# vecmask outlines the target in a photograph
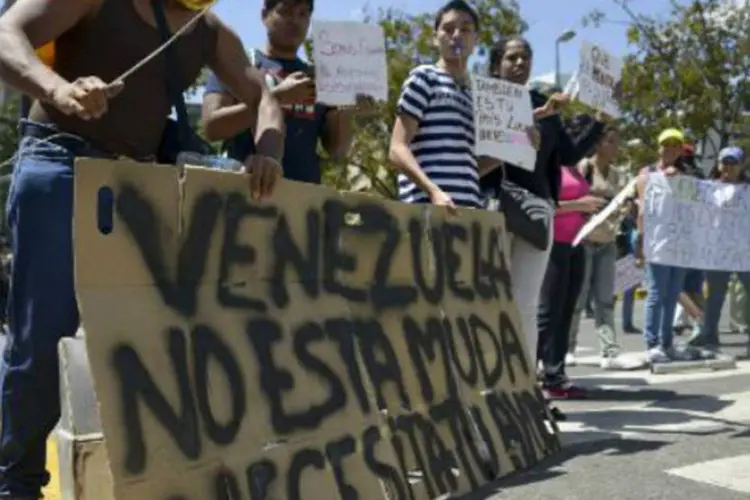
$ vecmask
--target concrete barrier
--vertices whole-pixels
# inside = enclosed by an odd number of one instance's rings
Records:
[[[55,433],[57,443],[61,500],[110,500],[114,499],[112,480],[107,457],[97,405],[84,339],[79,336],[62,340],[59,346],[61,409],[61,419]]]

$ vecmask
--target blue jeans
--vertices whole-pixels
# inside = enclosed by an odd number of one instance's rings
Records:
[[[718,347],[720,343],[719,332],[719,324],[721,313],[727,292],[728,284],[733,273],[728,271],[706,271],[705,274],[708,287],[708,294],[705,305],[701,335],[699,340],[702,345]],[[738,273],[738,279],[747,290],[750,285],[750,273]]]
[[[666,349],[671,348],[673,343],[673,334],[672,325],[678,297],[683,290],[684,280],[687,272],[685,268],[648,263],[646,267],[646,276],[648,296],[645,302],[645,316],[644,339],[648,350],[660,346]]]
[[[72,229],[74,179],[73,164],[76,156],[102,156],[74,136],[46,140],[42,138],[56,130],[23,121],[22,138],[12,176],[7,213],[14,259],[10,285],[8,310],[9,334],[0,369],[0,390],[2,394],[2,426],[0,432],[0,497],[41,498],[41,488],[50,480],[46,469],[46,442],[60,415],[59,380],[57,346],[62,337],[75,335],[79,321],[74,285]]]

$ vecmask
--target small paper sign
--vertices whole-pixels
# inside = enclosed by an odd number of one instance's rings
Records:
[[[361,95],[369,96],[378,101],[386,101],[388,97],[388,74],[385,49],[384,33],[380,26],[356,22],[336,21],[318,21],[313,24],[312,31],[314,60],[316,71],[316,84],[317,102],[333,106],[346,106],[356,104],[356,96]]]
[[[581,46],[579,68],[576,74],[576,80],[578,93],[577,97],[583,103],[614,118],[620,117],[621,112],[617,102],[614,98],[615,87],[619,85],[622,77],[622,60],[599,46],[584,41]]]
[[[536,153],[526,131],[533,126],[532,106],[528,89],[518,84],[498,79],[472,75],[472,91],[476,141],[476,155],[492,157],[529,171],[535,170]]]

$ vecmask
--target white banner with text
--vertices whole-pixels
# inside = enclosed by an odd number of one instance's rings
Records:
[[[697,179],[685,176],[666,177],[662,174],[653,173],[649,176],[644,197],[644,251],[647,262],[704,270],[750,271],[750,185],[735,185]]]

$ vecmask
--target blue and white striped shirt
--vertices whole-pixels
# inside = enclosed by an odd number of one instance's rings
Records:
[[[412,70],[403,86],[397,107],[398,113],[413,117],[419,124],[417,132],[410,145],[410,150],[426,175],[459,206],[480,207],[480,191],[475,146],[473,107],[470,89],[459,85],[448,72],[433,65],[422,65]],[[405,175],[398,174],[399,200],[408,203],[429,203],[429,196]]]

